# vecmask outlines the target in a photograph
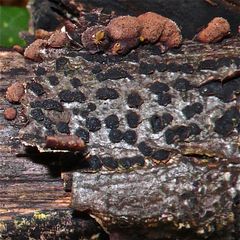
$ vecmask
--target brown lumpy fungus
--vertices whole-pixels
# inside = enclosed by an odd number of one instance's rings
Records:
[[[96,25],[88,28],[82,33],[81,40],[84,47],[92,53],[100,52],[101,51],[106,50],[109,45],[109,41],[108,37],[106,33],[105,27],[100,25]]]
[[[25,93],[25,89],[22,83],[21,83],[15,82],[17,83],[14,83],[7,88],[6,94],[6,98],[9,102],[14,103],[19,103],[21,99],[24,95]]]
[[[140,37],[142,26],[138,19],[138,18],[131,16],[121,16],[115,18],[110,21],[106,28],[109,35],[112,40],[118,40],[127,39],[136,38]]]
[[[142,14],[137,17],[139,21],[143,27],[141,31],[141,35],[140,37],[141,41],[146,42],[155,43],[159,38],[162,33],[167,18],[164,17],[156,13],[152,12],[147,12],[143,14]]]
[[[37,39],[41,39],[45,40],[49,39],[49,38],[53,33],[54,32],[50,32],[43,29],[36,29],[34,33],[35,38]]]
[[[63,47],[68,44],[69,40],[69,39],[66,33],[64,32],[58,31],[58,30],[56,31],[52,34],[48,40],[48,43],[49,47],[55,48],[59,48]]]
[[[123,55],[128,53],[134,48],[138,46],[140,42],[140,39],[138,38],[134,38],[130,39],[125,39],[119,40],[113,43],[110,48],[110,54],[117,55]]]
[[[220,41],[225,37],[230,34],[230,25],[227,20],[221,17],[216,17],[208,23],[207,27],[205,28],[197,34],[196,39],[201,42],[204,43],[214,43]]]
[[[159,43],[164,45],[165,48],[168,49],[180,46],[182,42],[182,38],[181,31],[177,24],[173,21],[171,19],[167,19],[167,20],[165,23],[164,28],[161,35],[159,39]]]
[[[11,120],[10,121],[15,119],[17,114],[17,110],[16,109],[12,107],[9,107],[5,109],[3,114],[5,119],[7,120]]]
[[[25,57],[34,61],[39,61],[43,60],[42,54],[43,56],[43,50],[47,45],[48,44],[46,40],[38,39],[37,39],[25,49],[24,55]]]

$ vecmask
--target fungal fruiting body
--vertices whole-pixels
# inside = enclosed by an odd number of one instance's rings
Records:
[[[106,28],[109,36],[113,43],[112,44],[110,48],[110,54],[116,55],[117,54],[125,54],[129,52],[132,49],[138,46],[140,42],[140,35],[142,27],[142,26],[139,21],[136,17],[128,16],[122,16],[115,18],[110,21]]]
[[[39,61],[43,60],[43,52],[42,52],[47,45],[48,44],[46,40],[38,39],[37,39],[25,49],[24,55],[25,57],[34,61]]]
[[[145,42],[156,43],[160,46],[163,51],[168,50],[166,49],[177,47],[181,45],[182,39],[181,31],[175,22],[170,19],[153,12],[148,12],[138,16],[138,18],[141,23],[143,27],[141,33],[141,40]]]
[[[230,26],[227,20],[221,17],[216,17],[208,23],[207,27],[205,28],[197,34],[196,39],[201,42],[204,43],[214,43],[219,41],[230,34]]]
[[[156,13],[152,12],[148,12],[143,14],[142,14],[137,17],[143,27],[141,31],[141,41],[152,43],[154,43],[158,41],[163,31],[165,23],[167,20],[168,19]]]
[[[95,53],[103,51],[107,49],[109,45],[109,41],[108,37],[106,33],[105,27],[100,25],[95,25],[97,26],[90,27],[88,28],[82,33],[81,40],[84,47],[85,48],[92,53]]]

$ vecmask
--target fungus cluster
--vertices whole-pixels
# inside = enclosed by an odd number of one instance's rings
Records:
[[[73,46],[82,47],[93,54],[100,52],[104,52],[110,55],[124,55],[141,44],[153,44],[158,45],[162,53],[171,48],[179,47],[182,42],[181,30],[175,22],[170,19],[153,12],[146,12],[136,17],[127,15],[113,18],[107,23],[100,23],[92,26],[88,26],[87,21],[80,18],[76,24],[66,20],[64,27],[53,32],[49,32],[39,29],[35,32],[35,36],[36,40],[25,49],[24,56],[35,61],[41,61],[43,58],[45,48],[61,48],[72,43]],[[208,23],[207,27],[200,31],[196,36],[197,40],[204,43],[214,43],[220,41],[230,33],[230,26],[227,20],[221,17],[217,17]]]

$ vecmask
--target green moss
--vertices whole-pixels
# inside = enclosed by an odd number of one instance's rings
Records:
[[[26,8],[10,7],[6,7],[0,6],[0,46],[3,47],[11,47],[16,44],[23,46],[25,45],[25,42],[21,39],[19,37],[19,32],[24,31],[28,29],[29,14]]]

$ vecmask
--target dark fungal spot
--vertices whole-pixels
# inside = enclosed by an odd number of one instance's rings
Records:
[[[64,122],[60,122],[56,124],[56,129],[57,127],[58,132],[68,134],[70,134],[70,130],[68,124]]]
[[[133,111],[129,110],[126,115],[127,123],[130,128],[135,128],[139,125],[140,121],[140,115]]]
[[[144,157],[139,155],[140,156],[136,156],[132,157],[132,161],[134,165],[143,166],[144,166],[145,162]]]
[[[219,68],[224,67],[230,67],[230,66],[232,63],[232,59],[230,58],[224,57],[217,60],[217,65]]]
[[[89,111],[95,111],[96,109],[96,104],[92,103],[88,103],[87,107]]]
[[[158,162],[159,161],[167,160],[169,158],[170,152],[166,150],[163,149],[159,149],[159,150],[154,151],[151,157],[155,160],[154,161]]]
[[[42,101],[38,100],[31,102],[30,103],[31,108],[42,108],[43,106]]]
[[[170,72],[177,72],[181,70],[181,65],[180,65],[176,63],[170,63],[168,64],[167,65],[167,70]]]
[[[99,73],[103,70],[102,69],[100,65],[95,65],[92,69],[92,73],[95,74]]]
[[[94,155],[92,156],[87,160],[88,164],[88,165],[87,167],[93,170],[97,170],[101,168],[102,167],[102,163],[100,158],[98,156]]]
[[[200,102],[196,102],[196,103],[191,104],[193,105],[188,105],[182,109],[183,114],[185,115],[186,119],[190,119],[196,114],[200,114],[203,110],[203,106]]]
[[[57,101],[52,99],[46,99],[41,103],[41,107],[46,110],[54,110],[60,112],[64,111],[63,110],[63,107],[60,102]]]
[[[104,122],[107,128],[114,129],[114,128],[118,128],[119,126],[119,119],[117,115],[113,114],[109,115],[109,116],[105,118]]]
[[[52,129],[49,129],[45,132],[46,136],[53,136],[57,133]]]
[[[74,93],[73,95],[72,91],[68,90],[63,90],[58,94],[58,98],[59,97],[61,101],[68,103],[73,102],[74,100]]]
[[[233,58],[234,62],[236,65],[237,66],[239,67],[240,65],[240,57],[237,57]]]
[[[44,127],[49,130],[52,129],[53,122],[49,119],[50,118],[45,117],[43,123]]]
[[[57,86],[59,83],[58,77],[53,75],[54,76],[49,76],[48,78],[50,85],[55,86]]]
[[[191,132],[190,128],[185,126],[175,126],[175,127],[167,129],[165,133],[165,139],[167,144],[172,144],[176,142],[181,142],[188,138],[190,136]]]
[[[189,74],[192,74],[194,71],[193,66],[187,63],[183,63],[185,64],[182,64],[180,68],[181,72]]]
[[[145,142],[143,141],[139,143],[138,146],[139,151],[145,156],[151,156],[153,151],[153,149]]]
[[[123,134],[121,130],[117,129],[111,129],[109,133],[109,140],[113,143],[119,143],[123,138]]]
[[[165,113],[161,116],[160,116],[156,114],[150,117],[152,118],[148,119],[150,120],[150,124],[152,128],[153,133],[157,133],[164,129],[164,128],[172,122],[173,118],[170,113]]]
[[[169,86],[167,84],[157,81],[153,82],[149,87],[149,89],[152,93],[157,94],[164,92],[170,91],[169,90]]]
[[[157,99],[158,104],[162,106],[166,106],[171,103],[171,98],[172,96],[168,93],[167,93],[162,92],[158,94],[158,101]]]
[[[32,82],[27,85],[28,89],[29,89],[38,96],[40,96],[44,94],[45,93],[44,89],[42,85],[36,82]]]
[[[118,160],[119,165],[125,169],[128,169],[133,166],[132,159],[130,158],[124,157],[126,158],[122,158]]]
[[[217,70],[218,68],[217,62],[215,60],[211,59],[207,60],[205,60],[200,62],[198,68],[198,70]]]
[[[68,62],[69,61],[68,58],[62,57],[60,57],[56,59],[56,61],[55,65],[56,71],[60,71],[64,69],[64,67]]]
[[[94,132],[95,132],[101,129],[101,122],[98,118],[94,117],[90,117],[86,119],[86,127],[89,131]]]
[[[226,111],[222,116],[215,121],[215,124],[214,131],[220,135],[221,135],[224,137],[226,137],[231,134],[235,127],[236,128],[240,122],[240,112],[238,108],[236,107],[232,107]]]
[[[112,157],[103,157],[102,160],[103,166],[110,170],[113,170],[117,168],[118,166],[118,162]]]
[[[213,95],[217,96],[221,96],[222,90],[222,85],[220,81],[212,81],[210,82],[209,82],[199,87],[199,91],[201,95],[206,96],[211,96]]]
[[[89,141],[89,132],[85,129],[81,127],[80,127],[76,130],[75,135],[81,138],[84,142],[88,143]]]
[[[135,131],[131,130],[126,130],[128,131],[124,132],[123,137],[124,141],[129,144],[132,145],[136,143],[137,139],[137,135]]]
[[[79,79],[75,77],[71,79],[70,78],[70,82],[73,87],[76,88],[80,87],[82,85],[80,79]]]
[[[139,93],[134,91],[130,93],[127,98],[127,103],[130,108],[138,108],[143,104],[143,100],[141,96],[138,94]]]
[[[154,72],[156,68],[155,64],[151,64],[143,62],[141,62],[139,68],[139,74],[142,74],[149,75],[153,73],[154,73]]]
[[[96,98],[102,100],[113,99],[117,99],[119,96],[118,92],[114,89],[106,87],[102,87],[104,88],[99,88],[96,92]]]
[[[38,122],[43,121],[45,117],[44,113],[43,112],[40,108],[35,108],[31,110],[30,114],[32,118]]]
[[[163,63],[158,63],[160,64],[156,64],[156,70],[159,72],[165,72],[167,69],[167,65]]]
[[[41,76],[46,74],[46,72],[45,68],[39,66],[36,70],[35,73],[37,76]]]
[[[187,91],[192,89],[193,87],[187,79],[183,78],[179,78],[177,79],[176,79],[173,85],[174,88],[178,91],[182,92]]]
[[[201,132],[202,131],[199,126],[195,123],[190,123],[188,127],[189,127],[190,131],[190,134],[193,135],[199,135]]]
[[[82,92],[78,90],[79,91],[76,91],[72,93],[74,98],[74,101],[81,103],[85,102],[86,101],[86,97]]]
[[[30,72],[25,68],[21,67],[17,68],[11,68],[11,69],[10,71],[6,71],[5,73],[10,75],[13,76],[26,75]]]
[[[96,76],[96,78],[100,81],[104,81],[109,79],[113,80],[117,80],[123,78],[130,78],[130,75],[124,70],[117,68],[110,68],[112,69],[108,69],[105,73],[98,73]]]

